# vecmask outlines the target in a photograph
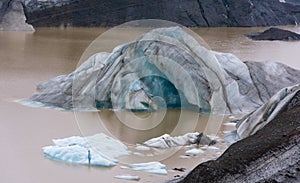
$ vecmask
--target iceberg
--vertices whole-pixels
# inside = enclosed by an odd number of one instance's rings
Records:
[[[126,166],[121,166],[121,168],[128,169],[136,170],[137,171],[141,171],[149,173],[158,174],[166,175],[167,173],[166,166],[163,164],[159,162],[148,162],[146,163],[142,163],[130,164]]]
[[[98,166],[115,166],[118,161],[117,158],[121,156],[128,155],[129,153],[128,148],[121,142],[101,133],[95,135],[86,137],[73,136],[68,138],[53,140],[54,145],[44,147],[43,149],[45,157],[49,158],[53,160],[61,161],[71,163],[87,165]]]
[[[277,92],[282,88],[296,84],[300,82],[300,72],[283,64],[274,62],[243,62],[231,54],[212,51],[201,45],[180,26],[154,29],[146,33],[134,41],[117,46],[111,53],[100,52],[92,56],[72,73],[56,77],[37,86],[38,92],[31,96],[27,104],[38,102],[42,106],[67,110],[92,110],[96,108],[102,108],[152,111],[164,108],[177,108],[193,110],[204,113],[225,114],[223,113],[240,114],[248,113],[258,108],[266,102]]]

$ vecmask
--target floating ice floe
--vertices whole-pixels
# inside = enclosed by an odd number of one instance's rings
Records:
[[[230,119],[235,119],[237,117],[230,115],[232,116],[227,117]]]
[[[214,146],[210,146],[206,145],[202,147],[201,148],[201,149],[206,150],[220,150],[220,148]]]
[[[119,179],[130,180],[139,181],[140,179],[140,177],[133,175],[127,174],[123,174],[125,175],[118,175],[113,177]]]
[[[139,156],[146,156],[144,154],[137,152],[133,152],[134,155]]]
[[[182,156],[179,156],[179,158],[186,159],[192,158],[188,155],[189,156],[185,155],[180,155]]]
[[[223,124],[226,126],[236,126],[237,123],[233,122],[227,122]]]
[[[139,151],[148,151],[151,149],[149,147],[141,145],[137,145],[135,149]]]
[[[190,155],[197,155],[202,154],[205,152],[203,150],[194,148],[193,149],[187,150],[185,153],[185,154]]]
[[[188,133],[184,135],[175,137],[171,137],[169,134],[165,134],[159,137],[153,138],[143,143],[145,145],[149,147],[160,148],[166,148],[182,146],[194,144],[200,144],[207,145],[212,143],[213,141],[212,139],[202,133],[196,132],[194,133]]]
[[[159,162],[146,162],[148,163],[144,163],[130,164],[126,166],[121,166],[121,168],[134,170],[139,171],[147,172],[150,173],[166,175],[167,174],[166,165],[163,164]]]
[[[128,148],[124,144],[119,141],[112,138],[104,134],[100,133],[92,136],[84,137],[75,136],[67,138],[61,139],[53,140],[54,145],[44,147],[43,149],[45,157],[49,158],[53,160],[61,161],[71,163],[82,164],[96,166],[114,166],[118,162],[117,158],[121,156],[129,154]]]

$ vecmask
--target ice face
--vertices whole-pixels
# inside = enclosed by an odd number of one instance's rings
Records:
[[[118,162],[117,158],[121,156],[130,154],[127,147],[121,142],[101,133],[102,134],[97,134],[92,136],[84,137],[75,136],[67,138],[61,139],[53,140],[54,145],[45,147],[43,149],[44,153],[46,157],[54,160],[66,162],[71,163],[88,165],[99,166],[114,166]]]

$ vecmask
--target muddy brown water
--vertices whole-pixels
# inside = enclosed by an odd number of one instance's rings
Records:
[[[116,39],[114,35],[104,36],[102,44],[90,52],[85,52],[84,58],[80,59],[83,53],[93,40],[107,29],[95,29],[73,28],[75,29],[38,29],[35,33],[15,32],[0,32],[0,145],[1,149],[0,154],[2,158],[0,165],[0,182],[12,183],[19,182],[27,183],[80,182],[125,182],[114,178],[113,176],[126,173],[138,175],[142,178],[140,182],[162,182],[169,179],[178,174],[183,175],[179,172],[171,172],[165,176],[125,170],[121,169],[119,165],[111,168],[98,168],[74,165],[52,161],[43,157],[42,147],[51,144],[51,140],[55,138],[62,138],[77,135],[88,135],[99,132],[99,124],[103,125],[108,132],[130,146],[147,139],[161,134],[173,132],[178,134],[193,130],[212,132],[222,136],[223,131],[231,130],[233,127],[223,125],[216,127],[208,126],[209,116],[201,115],[188,111],[171,110],[165,111],[162,123],[154,124],[146,130],[132,128],[131,124],[118,120],[118,115],[123,115],[122,119],[126,118],[128,122],[151,119],[148,114],[139,114],[132,117],[125,112],[117,114],[111,111],[102,111],[98,113],[80,113],[66,112],[47,109],[26,107],[12,101],[16,99],[29,97],[35,90],[37,84],[50,78],[73,71],[82,60],[91,53],[99,51],[110,51],[116,45],[134,38],[138,34],[132,34],[127,37]],[[264,30],[267,28],[202,28],[193,30],[202,37],[213,50],[233,53],[242,60],[269,61],[279,61],[296,68],[300,68],[299,56],[300,42],[264,41],[255,42],[245,38],[243,34]],[[186,149],[182,149],[169,156],[162,152],[163,156],[159,157],[162,163],[166,164],[168,169],[184,167],[190,170],[201,162],[218,157],[227,146],[223,143],[219,143],[220,151],[208,151],[203,155],[186,159],[180,158]],[[155,160],[155,157],[140,157],[132,155],[132,156],[120,158],[120,163],[134,162]],[[228,121],[227,117],[216,117],[210,120]],[[290,30],[300,32],[300,27],[284,27]],[[179,116],[183,116],[179,124]],[[185,125],[180,124],[185,121]],[[136,33],[141,32],[137,29]]]

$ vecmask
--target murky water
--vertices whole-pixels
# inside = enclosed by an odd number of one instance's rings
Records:
[[[155,119],[158,118],[162,121],[158,124],[151,118],[151,114],[142,113],[132,116],[120,113],[116,114],[110,111],[103,111],[99,113],[76,113],[26,107],[13,102],[12,100],[29,97],[35,90],[35,86],[39,83],[57,75],[66,74],[74,70],[80,61],[81,56],[89,44],[106,29],[39,29],[34,33],[12,32],[0,32],[0,142],[2,162],[0,164],[0,182],[22,182],[27,183],[44,182],[125,182],[112,177],[122,173],[129,173],[138,175],[142,177],[141,182],[157,182],[167,180],[181,172],[170,173],[166,176],[141,173],[122,169],[118,166],[111,168],[90,168],[51,161],[43,157],[41,147],[51,144],[52,138],[61,138],[76,135],[88,135],[96,133],[102,128],[99,124],[103,125],[106,131],[128,144],[134,144],[165,133],[181,134],[191,130],[205,131],[209,133],[220,133],[233,128],[229,126],[212,127],[207,125],[209,120],[222,120],[222,116],[211,119],[207,116],[200,116],[195,113],[187,111],[169,110],[162,114],[154,114]],[[194,29],[207,43],[213,50],[233,53],[242,60],[266,61],[270,60],[282,62],[296,68],[300,68],[298,58],[300,47],[300,42],[262,41],[255,42],[245,38],[243,34],[263,30],[267,28],[205,28],[201,29]],[[201,156],[184,159],[180,158],[185,148],[167,157],[161,157],[162,163],[166,164],[168,169],[184,167],[189,170],[199,163],[208,159],[217,157],[221,152],[208,152]],[[132,39],[136,34],[116,40],[112,35],[102,38],[103,43],[90,52],[86,52],[84,57],[100,50],[109,52],[116,45]],[[140,157],[134,156],[121,159],[120,163],[145,160],[145,157]],[[144,124],[148,124],[147,130],[141,130],[138,125],[133,128],[130,122],[139,120]],[[300,27],[286,27],[292,31],[300,32]],[[226,144],[218,143],[219,147],[224,149]],[[126,118],[125,122],[119,119]],[[152,160],[149,156],[146,160]]]

